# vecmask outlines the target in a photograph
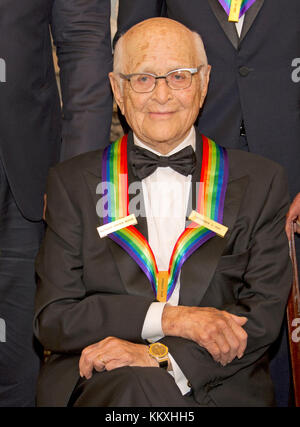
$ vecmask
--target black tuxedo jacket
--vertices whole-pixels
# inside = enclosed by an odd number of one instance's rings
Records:
[[[221,145],[230,148],[240,148],[240,125],[243,118],[246,131],[249,151],[271,159],[285,167],[288,173],[289,187],[292,196],[299,192],[300,186],[299,161],[300,157],[300,102],[300,82],[293,81],[292,74],[295,69],[292,65],[294,59],[299,58],[300,46],[300,0],[257,0],[246,14],[240,40],[234,23],[228,23],[228,17],[218,0],[191,0],[187,1],[177,0],[123,0],[119,2],[118,32],[116,38],[134,24],[147,18],[164,15],[181,22],[202,36],[212,70],[208,93],[198,124],[200,131]]]
[[[226,194],[223,223],[230,227],[225,239],[215,236],[190,256],[182,267],[179,305],[216,307],[249,318],[245,328],[248,334],[248,345],[244,356],[223,367],[214,361],[205,349],[188,340],[174,337],[166,337],[162,339],[190,382],[197,402],[206,405],[272,405],[273,393],[268,371],[267,350],[279,333],[291,282],[291,274],[287,241],[284,231],[285,214],[288,206],[286,180],[282,169],[279,165],[255,155],[236,150],[229,150],[229,181]],[[51,169],[48,184],[47,232],[36,263],[39,280],[36,299],[35,334],[40,341],[52,354],[41,370],[38,389],[38,405],[58,406],[66,404],[79,377],[78,362],[83,348],[108,336],[114,336],[134,342],[142,342],[141,333],[146,313],[154,298],[151,286],[146,276],[131,257],[110,238],[100,239],[96,229],[102,222],[95,210],[100,197],[98,185],[101,181],[101,150],[80,155]],[[197,134],[197,166],[192,178],[194,184],[199,180],[202,154],[202,138]],[[137,228],[147,237],[147,218],[138,218]],[[135,180],[129,166],[129,184]],[[134,141],[129,135],[129,150]]]
[[[109,136],[112,108],[112,98],[107,75],[111,68],[110,9],[110,0],[73,1],[57,0],[0,0],[0,56],[5,62],[5,81],[0,82],[0,154],[13,194],[24,216],[33,220],[41,219],[46,180],[49,167],[61,159],[67,159],[80,153],[106,146]],[[61,83],[64,108],[62,120],[59,98],[53,66],[50,27],[57,48],[61,73]]]

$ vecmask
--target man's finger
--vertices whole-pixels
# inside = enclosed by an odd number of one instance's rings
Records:
[[[224,312],[228,314],[231,319],[235,321],[238,325],[242,326],[246,324],[248,320],[248,318],[244,316],[238,316],[231,313]]]
[[[242,328],[236,324],[235,323],[233,320],[229,321],[229,325],[225,328],[222,331],[227,342],[229,344],[230,350],[226,357],[223,358],[223,362],[225,362],[225,364],[229,363],[238,356],[238,355],[241,350],[241,346],[242,344],[240,340],[240,334],[236,333]],[[235,328],[233,329],[231,324],[235,324]]]
[[[246,332],[242,327],[243,326],[247,323],[248,319],[247,317],[243,316],[238,316],[231,313],[225,312],[228,319],[230,327],[239,342],[239,347],[238,347],[236,356],[240,358],[242,357],[246,348],[247,342],[247,338],[248,336]]]
[[[247,344],[247,340],[248,336],[245,330],[234,321],[232,319],[230,325],[236,337],[238,338],[239,342],[239,346],[236,354],[238,358],[241,358],[243,355],[245,351]]]
[[[82,353],[79,362],[79,368],[80,376],[89,379],[91,378],[94,365],[94,361],[98,355],[98,351],[94,348],[87,348],[82,351]]]
[[[97,372],[101,372],[105,370],[106,368],[106,363],[103,356],[100,354],[96,356],[93,363],[93,367]]]
[[[206,349],[211,355],[216,362],[220,362],[221,360],[221,352],[219,347],[216,343],[212,341],[212,342],[207,343],[205,346]]]
[[[226,364],[229,362],[231,351],[231,346],[222,331],[219,330],[216,334],[215,333],[214,340],[220,351],[219,360],[222,364]]]

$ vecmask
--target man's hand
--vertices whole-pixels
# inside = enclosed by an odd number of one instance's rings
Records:
[[[296,197],[294,199],[292,204],[291,205],[286,217],[286,224],[285,228],[288,239],[289,241],[291,237],[291,222],[296,221],[295,231],[300,234],[300,193],[298,193]]]
[[[165,335],[173,336],[177,336],[191,340],[203,347],[211,354],[215,361],[219,362],[224,366],[229,363],[236,357],[240,358],[243,356],[247,343],[247,334],[242,326],[249,320],[245,317],[236,316],[227,312],[208,307],[198,307],[174,306],[166,305],[163,312],[162,319],[162,328]]]
[[[106,369],[109,371],[120,367],[127,366],[158,367],[157,361],[150,356],[148,352],[148,345],[137,344],[114,337],[108,337],[103,340],[84,348],[81,355],[79,363],[79,368],[80,376],[89,379],[91,378],[93,369],[100,372]]]

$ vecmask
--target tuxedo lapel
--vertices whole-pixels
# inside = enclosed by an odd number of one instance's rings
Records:
[[[235,24],[236,23],[230,22],[228,20],[228,16],[221,5],[218,0],[208,0],[209,4],[219,23],[223,30],[235,49],[238,49],[239,42],[239,38]]]
[[[217,265],[227,243],[234,225],[239,209],[240,203],[248,181],[247,176],[230,181],[230,176],[226,193],[224,209],[223,224],[230,228],[224,239],[216,236],[205,243],[190,256],[183,265],[180,278],[181,285],[180,298],[180,304],[189,305],[197,305],[203,297],[210,283],[216,269]],[[129,294],[146,296],[154,299],[154,294],[149,280],[136,263],[123,248],[106,236],[106,241],[117,267],[125,289]],[[89,169],[84,171],[85,179],[93,200],[96,213],[96,208],[102,195],[100,186],[101,180],[101,165],[102,159],[99,153],[99,158],[95,158],[95,163]],[[190,197],[192,199],[188,209],[192,206],[192,210],[197,208],[197,191],[199,188],[198,183],[200,179],[202,160],[202,138],[199,132],[196,130],[196,153],[197,161],[195,170],[192,177],[192,183]],[[147,238],[148,234],[146,217],[143,214],[137,217],[138,223],[135,227]],[[128,179],[129,191],[131,185],[140,181],[133,174],[130,165],[128,165]],[[144,203],[142,189],[141,185],[136,185],[133,189],[137,188],[142,192],[138,196],[140,203]],[[128,135],[128,154],[132,146],[133,142],[132,133]],[[103,218],[98,215],[96,227],[103,224]],[[129,197],[129,205],[137,195],[133,192]],[[137,204],[133,202],[133,207]],[[187,217],[190,213],[191,212],[187,212]]]
[[[252,25],[264,3],[264,0],[256,0],[254,4],[249,8],[245,15],[244,21],[240,38],[239,38],[236,27],[235,22],[228,22],[228,16],[218,0],[208,0],[211,8],[223,30],[228,38],[231,42],[235,49],[238,49],[239,45],[245,37],[250,29]]]
[[[128,254],[124,249],[111,239],[108,237],[104,237],[107,245],[112,254],[115,263],[123,283],[123,285],[129,294],[136,295],[146,296],[154,299],[154,294],[150,282],[134,260]],[[97,211],[97,221],[95,227],[95,233],[98,234],[96,228],[101,225],[103,225],[103,217],[100,213],[100,200],[103,195],[101,191],[101,186],[99,185],[102,181],[101,173],[102,155],[99,154],[99,159],[97,158],[95,162],[90,165],[88,169],[84,170],[84,174],[85,180],[93,200],[93,205]],[[135,227],[147,238],[147,225],[146,218],[142,216],[137,217],[138,223]],[[128,186],[139,180],[133,176],[130,165],[128,168]],[[128,135],[128,152],[133,142],[132,133]],[[129,205],[135,196],[135,194],[131,194],[129,198]],[[142,200],[141,203],[143,203],[143,194],[137,196]],[[136,187],[141,188],[138,184]],[[100,236],[99,238],[99,245],[100,243]]]
[[[196,166],[194,171],[192,177],[191,187],[189,197],[189,201],[187,209],[186,217],[188,218],[191,213],[192,210],[196,210],[197,208],[197,204],[199,185],[200,178],[201,174],[202,158],[202,148],[203,146],[202,141],[202,137],[200,133],[197,128],[195,128],[196,134]]]
[[[124,249],[108,237],[109,242],[108,243],[123,282],[124,286],[129,294],[145,296],[155,299],[151,285],[147,277],[135,261]],[[144,200],[141,180],[133,175],[132,169],[129,160],[130,152],[134,143],[133,140],[133,133],[129,131],[127,142],[128,175],[129,205],[129,214],[133,213],[136,215],[137,223],[134,227],[147,239],[148,235],[147,221],[145,215]]]
[[[138,223],[134,226],[148,241],[148,230],[146,216],[142,183],[133,173],[131,165],[129,160],[130,152],[134,144],[133,139],[133,134],[131,131],[128,135],[127,146],[128,170],[128,178],[129,200],[129,214],[133,213],[136,215]]]
[[[184,264],[181,271],[180,282],[180,297],[179,304],[194,306],[201,305],[201,301],[211,281],[216,269],[221,256],[228,242],[236,220],[239,210],[240,204],[248,183],[248,177],[244,176],[240,178],[230,181],[230,176],[227,188],[224,207],[223,224],[229,228],[229,229],[224,239],[218,236],[214,237],[197,249]]]
[[[145,215],[144,198],[141,180],[133,175],[132,169],[128,161],[128,178],[129,200],[129,208],[132,208],[129,214],[133,213],[136,215],[138,223],[135,227],[148,240],[148,234],[147,223]],[[103,214],[100,215],[100,205],[99,201],[103,194],[103,190],[101,186],[102,178],[102,153],[99,149],[99,156],[96,155],[88,168],[83,171],[85,178],[85,180],[88,186],[95,205],[96,210],[99,218],[99,225],[103,225]],[[127,150],[127,156],[129,159],[129,154],[133,144],[133,135],[131,131],[128,135]]]
[[[240,39],[240,43],[241,43],[243,39],[244,39],[251,27],[258,14],[262,7],[264,3],[264,0],[256,0],[255,2],[249,9],[246,13],[241,35]]]
[[[101,175],[102,151],[95,152],[100,154],[94,156],[87,169],[83,169],[83,173],[84,179],[89,190],[93,202],[92,206],[95,211],[96,216],[97,214],[96,227],[103,225],[103,216],[102,211],[100,208],[100,202],[102,195],[103,197],[101,182],[102,182]]]

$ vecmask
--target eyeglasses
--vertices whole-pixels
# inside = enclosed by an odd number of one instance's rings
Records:
[[[186,89],[190,87],[192,82],[192,76],[200,71],[203,65],[201,65],[196,68],[184,68],[178,69],[171,71],[164,75],[158,76],[154,74],[148,73],[137,73],[125,75],[119,72],[120,77],[130,82],[131,87],[135,92],[140,93],[148,93],[153,91],[156,86],[158,79],[165,79],[167,84],[171,89],[176,90],[181,90]]]

